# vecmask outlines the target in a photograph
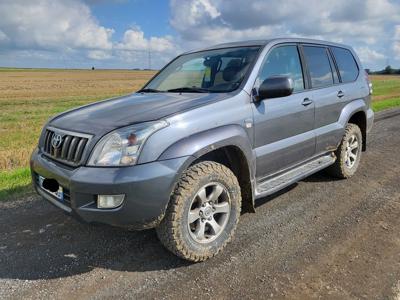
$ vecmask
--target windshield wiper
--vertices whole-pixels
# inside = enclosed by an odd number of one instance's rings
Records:
[[[179,87],[181,88],[176,88],[167,90],[167,92],[187,92],[202,93],[206,93],[211,92],[207,89],[198,87]]]
[[[139,93],[153,93],[166,92],[164,91],[159,90],[155,89],[149,88],[146,88],[142,89],[136,92]]]

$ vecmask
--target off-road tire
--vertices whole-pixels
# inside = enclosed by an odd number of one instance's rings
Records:
[[[349,178],[354,175],[357,169],[360,162],[362,150],[362,146],[363,142],[362,135],[360,128],[355,124],[349,123],[346,127],[344,136],[338,148],[335,152],[336,158],[337,158],[334,164],[327,168],[327,172],[331,175],[338,178],[343,179]],[[358,149],[356,159],[353,166],[350,169],[346,164],[346,152],[347,144],[349,140],[354,134],[357,138],[358,142]]]
[[[241,196],[240,187],[237,178],[230,169],[221,164],[210,161],[203,161],[192,166],[185,171],[181,176],[171,196],[169,204],[163,219],[156,230],[159,239],[166,248],[176,255],[186,260],[196,262],[203,261],[212,257],[219,253],[227,244],[232,239],[239,220],[241,207]],[[224,230],[215,240],[205,244],[198,243],[190,234],[187,225],[188,219],[187,215],[193,198],[201,188],[209,182],[217,182],[225,186],[230,199],[230,214]]]

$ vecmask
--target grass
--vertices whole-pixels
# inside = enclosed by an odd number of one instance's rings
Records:
[[[396,98],[394,99],[390,99],[374,102],[372,104],[372,109],[375,111],[373,112],[378,112],[383,110],[400,106],[400,98]]]
[[[99,100],[129,93],[138,89],[153,75],[155,71],[111,70],[94,70],[25,69],[0,68],[0,200],[5,199],[25,193],[31,189],[29,184],[30,180],[28,164],[30,154],[37,143],[42,126],[50,116],[68,109]],[[374,111],[378,111],[400,105],[400,76],[385,76],[379,75],[370,77],[373,83],[374,93],[372,106]]]
[[[376,75],[371,77],[373,84],[373,96],[372,109],[376,112],[398,106],[400,106],[400,76],[396,75]]]
[[[22,194],[26,194],[33,191],[31,184],[30,172],[29,168],[25,167],[26,168],[21,168],[9,171],[0,171],[0,200],[8,199],[9,200],[14,199]]]

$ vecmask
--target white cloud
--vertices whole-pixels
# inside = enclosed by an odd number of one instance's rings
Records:
[[[144,33],[140,28],[132,28],[125,31],[122,41],[115,46],[116,49],[130,51],[128,50],[137,51],[147,51],[151,50],[152,51],[161,52],[171,50],[174,48],[171,37],[167,36],[168,37],[152,37],[149,39],[145,38]]]
[[[220,13],[214,5],[208,0],[185,1],[179,0],[171,0],[170,4],[172,16],[171,23],[174,27],[179,28],[186,26],[196,26],[208,19],[214,19],[221,15]]]
[[[395,59],[400,60],[400,25],[397,25],[395,28],[394,38],[393,45],[393,50],[395,58]]]
[[[8,46],[20,49],[43,49],[52,50],[61,49],[66,47],[82,49],[111,49],[112,45],[111,38],[114,30],[100,26],[92,15],[88,6],[76,0],[65,1],[57,0],[39,0],[33,1],[15,0],[13,1],[9,0],[0,2],[0,27],[3,32],[8,38]]]
[[[114,29],[102,26],[94,16],[88,4],[82,0],[0,0],[0,52],[3,58],[7,58],[6,65],[10,62],[10,54],[26,62],[29,58],[37,64],[36,60],[47,64],[54,59],[67,66],[83,62],[82,58],[86,59],[86,63],[90,65],[90,60],[105,61],[111,61],[117,65],[124,66],[124,61],[136,61],[143,67],[147,66],[142,57],[147,56],[148,50],[159,53],[153,60],[154,65],[158,67],[176,54],[176,47],[172,37],[168,36],[158,37],[154,36],[146,37],[144,33],[139,27],[126,30],[121,41],[113,41]],[[98,2],[97,0],[87,2],[89,3]],[[203,0],[206,4],[208,0]]]
[[[282,36],[292,36],[324,39],[349,44],[355,47],[366,68],[382,68],[385,58],[389,58],[394,67],[400,65],[400,2],[396,0],[337,0],[333,1],[307,0],[248,0],[244,2],[240,0],[170,0],[170,24],[177,34],[173,36],[149,36],[139,26],[125,29],[120,40],[116,40],[114,29],[100,24],[91,11],[90,6],[111,1],[124,4],[125,0],[0,0],[0,64],[19,62],[33,61],[38,64],[53,65],[57,59],[59,64],[70,61],[75,66],[98,63],[108,67],[147,66],[149,49],[154,54],[151,58],[153,67],[159,67],[181,51],[230,41],[254,39],[265,39]]]
[[[171,0],[171,25],[178,32],[181,39],[181,44],[191,47],[201,47],[205,45],[237,40],[256,39],[265,39],[282,36],[294,36],[324,39],[349,44],[360,49],[368,65],[374,65],[381,63],[382,55],[390,56],[389,50],[384,45],[390,43],[395,25],[400,24],[400,2],[388,0],[341,0],[329,1],[311,0],[307,1],[297,0],[276,1],[272,0],[249,0],[244,3],[240,0],[216,0],[208,2],[212,8],[212,14],[207,10],[203,0]],[[398,41],[392,48],[398,50],[400,47]]]
[[[223,1],[219,0],[213,2],[213,14],[208,13],[203,4],[204,0],[171,0],[171,6],[172,16],[171,25],[186,38],[199,39],[191,34],[204,28],[219,30],[228,29],[231,34],[250,38],[257,37],[261,27],[274,29],[265,32],[269,33],[265,38],[282,34],[297,35],[321,35],[328,38],[341,39],[350,38],[374,43],[380,34],[386,34],[384,25],[390,21],[400,21],[400,3],[396,4],[387,0],[373,1],[355,0],[351,1],[339,0],[333,2],[314,0],[307,1],[299,0],[280,1],[278,5],[274,0],[248,0],[244,6],[242,0]],[[226,39],[232,38],[227,34]]]
[[[112,56],[111,52],[106,50],[107,51],[101,50],[92,50],[88,52],[87,57],[91,59],[98,60],[103,60],[111,58]]]
[[[4,42],[2,43],[4,43],[9,40],[8,36],[1,30],[0,31],[0,43]]]
[[[168,36],[160,37],[152,37],[146,38],[144,32],[138,27],[132,28],[125,31],[121,42],[115,44],[114,48],[115,56],[119,58],[123,61],[132,64],[139,65],[146,68],[151,67],[160,67],[164,65],[172,58],[178,54],[178,49],[172,37]]]
[[[355,49],[360,59],[363,63],[367,63],[371,61],[383,60],[387,57],[385,55],[381,53],[367,47],[358,47]]]

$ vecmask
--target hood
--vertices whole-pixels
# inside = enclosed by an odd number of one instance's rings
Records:
[[[77,108],[60,114],[53,118],[48,124],[57,128],[95,135],[104,134],[114,129],[136,123],[157,120],[172,114],[198,106],[203,105],[224,99],[230,96],[229,94],[217,93],[206,94],[202,93],[137,93],[98,102]]]

